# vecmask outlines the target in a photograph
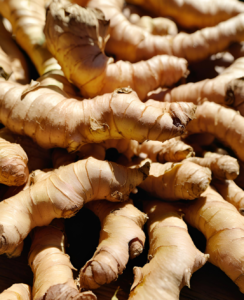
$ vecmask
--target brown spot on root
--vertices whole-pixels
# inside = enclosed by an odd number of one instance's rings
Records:
[[[244,81],[244,77],[240,77],[242,78],[237,78],[230,81],[227,86],[226,91],[225,100],[225,104],[229,105],[229,106],[233,105],[236,107],[244,101],[243,97]]]
[[[132,92],[133,90],[129,87],[122,87],[124,88],[119,88],[114,91],[119,94],[121,93],[128,94]]]
[[[172,118],[174,126],[176,126],[178,128],[179,127],[183,129],[184,129],[184,125],[181,124],[181,120],[177,117],[176,116],[172,116]]]
[[[135,258],[136,257],[142,253],[143,251],[143,244],[140,240],[139,238],[136,238],[132,239],[129,243],[129,255],[131,259]]]
[[[0,66],[0,77],[4,78],[6,81],[8,80],[11,75],[11,73],[9,74],[5,71],[3,67]]]
[[[149,176],[150,166],[150,162],[147,161],[144,165],[139,168],[139,170],[143,175],[143,180],[144,180]]]

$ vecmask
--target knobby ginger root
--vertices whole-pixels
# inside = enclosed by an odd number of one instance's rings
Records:
[[[46,76],[44,81],[33,82],[27,86],[21,86],[16,83],[6,82],[0,82],[0,121],[13,132],[30,137],[43,148],[52,148],[57,147],[66,148],[70,151],[78,150],[82,145],[94,142],[98,143],[108,139],[132,139],[142,142],[147,139],[163,141],[182,134],[187,124],[193,117],[195,112],[196,106],[190,103],[166,103],[160,108],[156,108],[157,101],[151,101],[150,105],[146,105],[141,102],[135,92],[128,88],[118,89],[111,94],[107,94],[95,98],[91,100],[85,100],[79,101],[74,98],[69,98],[68,94],[63,91],[57,86],[48,85],[48,76]]]
[[[28,261],[34,275],[34,280],[32,294],[34,300],[42,300],[47,299],[52,300],[56,299],[63,300],[71,300],[75,299],[80,300],[94,300],[98,298],[90,291],[82,293],[79,293],[74,280],[72,271],[74,268],[71,263],[69,257],[65,252],[65,246],[64,223],[62,220],[55,220],[48,226],[39,228],[35,228],[32,237],[32,243],[29,255]]]
[[[130,258],[134,258],[140,254],[143,250],[145,239],[145,235],[142,228],[147,218],[145,214],[140,211],[134,206],[132,201],[124,203],[112,203],[105,201],[97,201],[93,203],[90,203],[86,206],[93,211],[100,219],[102,228],[100,234],[99,244],[93,256],[85,265],[81,270],[79,276],[81,288],[90,289],[94,289],[117,279],[118,275],[122,274],[130,257]]]
[[[28,285],[24,284],[13,284],[11,287],[3,291],[0,295],[0,300],[31,300],[31,289]]]
[[[104,199],[112,201],[126,201],[130,192],[143,181],[148,174],[149,164],[145,164],[142,168],[136,169],[129,169],[114,163],[105,162],[90,158],[89,159],[80,161],[47,173],[46,178],[37,182],[24,191],[0,203],[0,217],[1,221],[0,228],[1,235],[0,238],[0,253],[7,253],[9,256],[14,255],[15,249],[23,240],[34,227],[47,225],[55,218],[68,218],[73,216],[86,203],[93,200]]]
[[[206,152],[203,158],[199,157],[197,157],[187,158],[187,161],[191,161],[192,162],[208,168],[212,171],[213,176],[219,179],[229,179],[234,180],[239,174],[239,165],[237,159],[234,158],[228,155],[223,155],[215,153],[207,152]]]
[[[149,219],[147,224],[149,235],[150,248],[148,257],[150,262],[141,268],[137,267],[134,268],[134,281],[129,298],[131,300],[137,299],[158,300],[160,299],[175,300],[179,299],[180,290],[186,285],[190,288],[190,279],[192,274],[206,263],[208,256],[203,254],[195,247],[187,230],[187,226],[182,219],[182,212],[177,211],[175,207],[167,203],[149,200],[143,202],[144,210],[148,215]]]
[[[209,187],[196,201],[192,201],[189,206],[183,209],[185,221],[202,232],[205,236],[207,240],[206,253],[210,255],[209,261],[218,267],[230,277],[239,288],[242,293],[244,293],[244,260],[243,255],[244,233],[244,219],[233,205],[224,200],[213,188]]]
[[[99,7],[104,13],[106,19],[110,19],[111,35],[106,47],[106,51],[115,55],[117,59],[128,60],[132,62],[148,59],[156,55],[163,54],[172,55],[185,58],[189,62],[199,61],[211,55],[224,50],[232,43],[244,40],[244,14],[238,15],[213,27],[204,28],[191,34],[184,33],[180,33],[175,36],[158,36],[152,35],[137,26],[130,23],[122,13],[123,4],[124,0],[91,0],[88,4],[89,7]]]
[[[164,164],[156,163],[152,163],[150,169],[149,175],[147,179],[138,186],[143,189],[152,195],[161,199],[173,201],[181,199],[192,200],[200,196],[202,192],[204,192],[209,185],[211,180],[211,171],[207,168],[205,168],[190,162],[184,161],[180,163],[171,163],[169,162]]]
[[[109,21],[106,20],[102,12],[98,9],[84,8],[64,0],[54,0],[50,5],[47,12],[47,20],[44,30],[49,51],[55,56],[62,68],[67,79],[80,88],[81,94],[85,97],[93,97],[111,92],[118,88],[129,86],[136,91],[140,99],[144,99],[148,92],[160,86],[170,86],[176,82],[187,74],[187,60],[166,56],[156,56],[147,61],[144,61],[134,64],[128,62],[120,61],[113,63],[113,59],[106,56],[104,50],[108,37],[108,33]]]

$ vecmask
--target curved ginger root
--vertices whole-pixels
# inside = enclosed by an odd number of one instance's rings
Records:
[[[31,289],[28,285],[24,284],[13,284],[11,287],[3,291],[0,295],[0,300],[7,300],[5,299],[12,300],[31,300]]]
[[[140,211],[134,206],[132,201],[124,203],[111,203],[107,201],[97,201],[87,205],[100,219],[102,227],[100,234],[99,244],[93,256],[85,265],[81,270],[79,276],[81,288],[90,289],[95,289],[106,283],[109,283],[117,278],[122,273],[125,268],[130,256],[130,258],[134,258],[142,253],[145,240],[145,235],[141,228],[142,228],[147,218],[145,214]]]
[[[62,68],[67,79],[80,88],[81,94],[85,97],[93,97],[111,92],[118,88],[129,86],[136,91],[140,99],[144,99],[148,92],[160,86],[170,86],[181,78],[187,74],[187,60],[166,56],[157,56],[145,61],[134,64],[127,62],[121,61],[114,63],[112,58],[108,58],[104,53],[104,49],[108,38],[107,30],[108,32],[109,21],[105,20],[103,13],[99,9],[83,8],[64,0],[54,0],[50,5],[47,12],[47,20],[44,30],[49,51],[55,56]]]
[[[244,293],[244,260],[243,256],[244,230],[244,219],[233,205],[225,201],[213,188],[209,187],[196,201],[192,201],[190,205],[186,208],[183,208],[186,222],[200,230],[205,236],[207,240],[206,253],[210,255],[209,261],[218,267],[230,277],[239,288],[242,293]]]
[[[73,276],[72,269],[74,269],[67,254],[65,254],[65,247],[64,224],[62,220],[54,220],[48,227],[35,228],[32,238],[33,239],[29,255],[28,261],[34,275],[33,291],[32,289],[33,300],[55,299],[64,300],[71,300],[75,299],[80,300],[97,300],[96,296],[91,291],[80,293],[78,292]]]
[[[130,192],[145,179],[148,173],[149,164],[144,165],[142,168],[132,170],[116,164],[97,160],[89,157],[89,159],[80,161],[47,173],[44,178],[18,194],[0,203],[0,253],[6,253],[10,256],[14,254],[16,248],[34,227],[47,225],[55,218],[68,218],[74,215],[86,203],[93,200],[102,199],[107,199],[111,201],[126,201]]]
[[[134,267],[134,282],[131,289],[129,300],[148,299],[160,300],[159,299],[175,300],[179,299],[180,290],[186,285],[190,288],[190,281],[191,275],[205,264],[209,256],[202,253],[195,247],[187,230],[187,226],[182,219],[182,212],[178,212],[173,205],[166,203],[153,200],[143,202],[144,210],[148,215],[149,219],[147,224],[149,235],[150,248],[148,257],[150,261],[143,268]]]
[[[143,189],[152,195],[159,198],[166,200],[175,201],[181,199],[192,200],[200,196],[202,192],[204,192],[209,185],[211,180],[211,172],[208,168],[200,167],[199,165],[186,161],[179,163],[171,163],[169,162],[164,164],[156,163],[152,163],[150,169],[149,175],[147,179],[138,186]]]

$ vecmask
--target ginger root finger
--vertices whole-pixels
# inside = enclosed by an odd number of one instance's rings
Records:
[[[0,300],[7,300],[5,299],[12,300],[31,300],[31,289],[28,285],[24,284],[13,284],[11,287],[3,291],[0,295]]]
[[[131,289],[129,299],[151,299],[158,300],[160,299],[175,300],[179,299],[180,290],[186,285],[190,288],[190,279],[192,274],[206,263],[208,256],[200,252],[195,246],[188,233],[186,225],[182,218],[182,212],[177,211],[176,207],[167,203],[157,201],[157,199],[143,202],[144,211],[148,214],[149,220],[147,224],[150,245],[148,258],[149,262],[141,268],[137,267],[134,268],[134,282]]]
[[[150,169],[149,175],[146,180],[139,185],[139,186],[153,196],[161,199],[166,200],[175,201],[181,199],[192,200],[200,196],[202,192],[204,192],[209,185],[211,180],[211,171],[207,168],[201,167],[194,163],[184,161],[180,163],[171,163],[169,162],[164,164],[156,163],[152,163]]]
[[[99,244],[93,256],[80,271],[79,279],[81,288],[90,289],[95,289],[106,283],[107,284],[116,279],[124,270],[129,259],[138,256],[143,250],[145,239],[145,235],[142,228],[147,219],[146,215],[136,208],[131,200],[125,203],[111,203],[104,200],[88,204],[87,207],[95,213],[100,219],[102,228],[100,234]]]
[[[0,253],[7,253],[9,257],[14,253],[15,249],[23,240],[34,227],[47,225],[55,218],[68,218],[73,216],[86,203],[93,200],[104,199],[117,202],[128,200],[129,194],[137,186],[143,181],[148,174],[149,168],[149,164],[145,164],[142,168],[132,170],[116,164],[97,160],[90,157],[89,159],[80,161],[47,173],[46,178],[32,185],[27,189],[12,197],[0,203]]]

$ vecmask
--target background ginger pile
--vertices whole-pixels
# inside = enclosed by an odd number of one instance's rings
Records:
[[[116,281],[125,269],[129,259],[134,259],[134,280],[130,287],[129,300],[158,299],[177,300],[184,285],[190,287],[190,277],[208,261],[222,270],[244,294],[244,168],[244,4],[236,0],[129,0],[127,4],[122,0],[0,0],[0,121],[3,125],[0,134],[0,254],[6,254],[10,262],[28,250],[28,263],[33,273],[33,285],[17,283],[0,293],[0,299],[43,300],[97,299],[101,287]],[[96,249],[80,269],[76,271],[75,258],[66,254],[69,236],[85,230]],[[196,248],[188,232],[187,224],[199,230],[206,238],[205,254]],[[87,225],[79,226],[79,220],[92,212],[97,216],[94,222],[100,223],[100,237]],[[139,256],[144,255],[148,249],[148,262],[137,266]],[[72,220],[66,238],[64,218]],[[85,243],[79,251],[81,258],[86,247]]]

